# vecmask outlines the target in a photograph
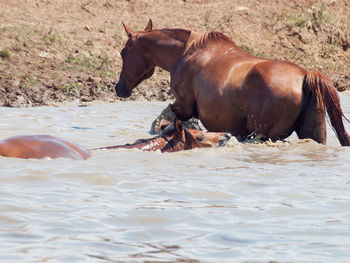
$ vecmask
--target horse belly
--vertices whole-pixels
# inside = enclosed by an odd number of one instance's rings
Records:
[[[246,122],[244,118],[239,118],[235,117],[227,119],[213,119],[205,117],[200,119],[203,125],[208,131],[213,132],[227,132],[239,138],[248,136],[247,135],[247,131],[245,127]]]
[[[200,119],[204,126],[208,131],[219,132],[228,132],[235,136],[241,135],[245,131],[244,118],[242,112],[240,100],[241,96],[241,91],[240,87],[241,81],[236,80],[237,84],[232,82],[229,72],[227,72],[220,77],[210,78],[211,74],[205,74],[208,72],[201,72],[204,74],[199,74],[195,79],[193,87],[194,87],[194,94],[196,103],[196,107],[199,119]]]
[[[197,108],[198,108],[199,119],[200,119],[203,125],[208,131],[215,132],[228,132],[235,136],[241,136],[246,133],[245,124],[245,119],[241,116],[239,108],[232,103],[225,107],[226,102],[221,102],[219,99],[210,103],[203,102],[203,107],[200,102]]]

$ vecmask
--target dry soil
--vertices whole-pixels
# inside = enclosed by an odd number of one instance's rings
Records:
[[[52,105],[58,102],[69,101],[76,101],[81,104],[96,100],[115,101],[114,86],[119,74],[122,63],[119,53],[127,38],[122,27],[121,20],[137,31],[143,29],[151,17],[155,28],[167,28],[182,27],[204,32],[209,31],[221,31],[230,37],[245,51],[260,57],[288,60],[300,65],[308,70],[319,70],[329,76],[340,91],[350,88],[350,5],[348,0],[301,1],[289,0],[267,0],[261,1],[243,0],[104,0],[2,0],[0,8],[0,106],[23,106]],[[154,76],[140,85],[129,99],[164,100],[173,98],[169,85],[169,74],[158,68]]]

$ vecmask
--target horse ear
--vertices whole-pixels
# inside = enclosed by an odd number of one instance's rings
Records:
[[[149,19],[148,23],[144,30],[145,31],[151,31],[152,30],[153,24],[151,19]]]
[[[177,119],[175,119],[174,123],[176,131],[180,133],[182,133],[184,129],[183,123],[179,120]]]
[[[133,30],[129,27],[123,22],[122,22],[124,29],[129,38],[132,36],[133,32]]]

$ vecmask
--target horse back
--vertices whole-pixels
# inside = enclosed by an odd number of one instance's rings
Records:
[[[33,158],[39,159],[46,158],[58,158],[62,157],[81,160],[90,157],[90,151],[76,144],[63,140],[59,138],[48,135],[26,135],[22,136],[17,136],[6,139],[0,142],[0,156],[22,158],[26,159]]]
[[[306,71],[295,64],[287,61],[277,60],[266,60],[262,62],[256,63],[251,67],[247,73],[246,82],[253,81],[261,81],[264,83],[259,83],[260,85],[265,86],[273,91],[278,91],[282,92],[293,89],[301,90],[302,86],[303,80],[306,74]],[[251,86],[249,83],[246,87]]]

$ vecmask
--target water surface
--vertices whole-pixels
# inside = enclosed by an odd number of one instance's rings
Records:
[[[272,260],[283,262],[350,262],[350,148],[340,147],[330,127],[327,147],[310,141],[298,141],[295,136],[289,139],[290,143],[258,144],[235,144],[231,147],[195,150],[164,154],[134,150],[95,151],[90,159],[83,161],[73,161],[69,159],[41,160],[25,160],[0,157],[0,262],[145,262],[265,262]],[[96,104],[86,107],[67,105],[56,107],[22,108],[0,108],[0,138],[23,134],[49,134],[69,140],[90,148],[108,145],[122,144],[150,136],[148,132],[152,121],[167,104],[152,102],[119,102],[114,104]],[[350,93],[341,96],[344,111],[350,117]]]

